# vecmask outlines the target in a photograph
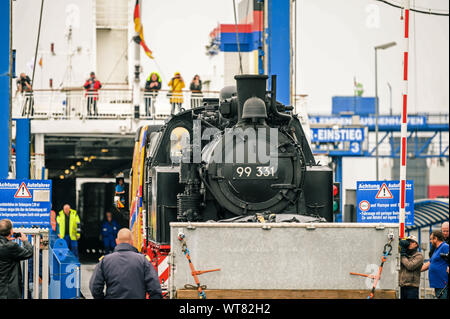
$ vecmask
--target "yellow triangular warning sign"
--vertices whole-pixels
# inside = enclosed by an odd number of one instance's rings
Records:
[[[392,199],[393,197],[392,193],[390,191],[385,183],[383,183],[375,198],[378,199]]]
[[[24,181],[22,183],[17,191],[14,196],[16,198],[30,198],[32,197],[31,194],[27,188]]]

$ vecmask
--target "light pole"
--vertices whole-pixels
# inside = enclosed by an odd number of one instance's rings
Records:
[[[387,82],[388,88],[389,88],[390,98],[390,116],[394,115],[393,114],[392,105],[392,88],[389,82]]]
[[[392,47],[396,45],[396,42],[390,42],[385,44],[379,45],[374,47],[375,51],[375,101],[376,111],[375,109],[376,114],[375,129],[376,141],[376,145],[375,149],[376,153],[376,179],[378,182],[379,178],[379,168],[378,159],[379,155],[378,148],[378,126],[379,108],[378,95],[377,74],[377,52],[379,49],[383,50]]]

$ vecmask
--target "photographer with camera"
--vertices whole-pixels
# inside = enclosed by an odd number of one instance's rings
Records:
[[[406,239],[399,242],[401,249],[400,253],[401,257],[401,263],[399,275],[399,283],[400,289],[401,299],[419,299],[419,291],[421,270],[424,260],[423,256],[418,250],[418,246],[419,246],[417,238],[412,235],[406,238]]]
[[[449,252],[449,246],[444,240],[444,236],[442,232],[438,230],[436,230],[431,233],[430,238],[430,243],[434,246],[435,250],[429,261],[423,265],[421,271],[429,270],[429,279],[430,287],[435,289],[435,295],[437,299],[447,299],[448,283],[448,264],[446,260],[442,255],[446,256]]]
[[[24,234],[13,232],[12,222],[8,219],[0,220],[0,299],[22,299],[22,273],[20,263],[21,260],[25,260],[31,258],[33,254],[33,249],[27,238]],[[23,243],[23,248],[17,243],[13,241],[15,238],[19,238]]]

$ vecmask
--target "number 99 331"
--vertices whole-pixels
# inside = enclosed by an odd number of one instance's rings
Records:
[[[273,166],[263,166],[241,165],[234,165],[233,168],[233,179],[277,179],[277,169]]]

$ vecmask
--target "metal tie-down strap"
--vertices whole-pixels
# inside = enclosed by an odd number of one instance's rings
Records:
[[[220,269],[202,270],[197,271],[194,267],[191,260],[189,251],[186,244],[185,237],[184,233],[179,232],[181,233],[178,234],[178,238],[181,243],[182,247],[182,250],[188,260],[190,269],[191,269],[191,273],[196,283],[199,296],[200,299],[206,299],[206,296],[203,290],[204,289],[206,289],[206,285],[201,286],[197,276],[205,273],[217,271],[220,271]],[[185,285],[185,288],[189,288],[194,287],[191,285]]]
[[[381,258],[381,263],[379,267],[377,275],[368,274],[364,274],[352,272],[349,273],[352,275],[356,275],[370,278],[374,280],[372,288],[370,293],[367,299],[373,299],[375,292],[376,287],[380,279],[384,264],[387,260],[387,256],[391,254],[392,248],[391,244],[394,238],[393,234],[389,234],[387,244],[384,246],[383,251],[383,255]]]

